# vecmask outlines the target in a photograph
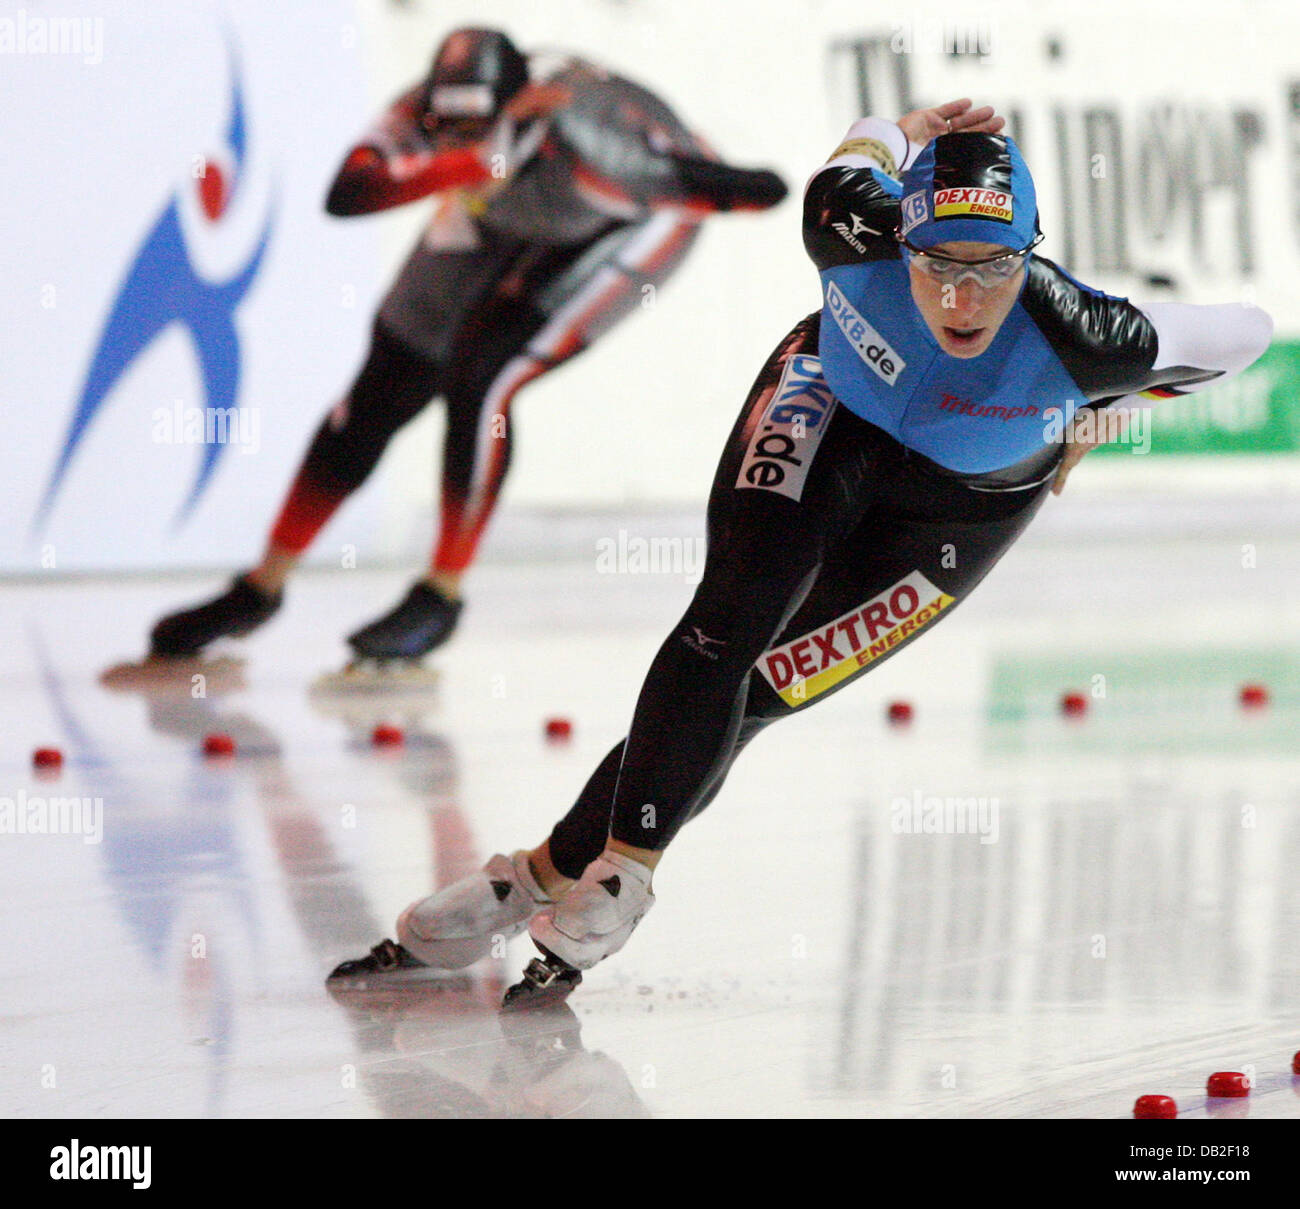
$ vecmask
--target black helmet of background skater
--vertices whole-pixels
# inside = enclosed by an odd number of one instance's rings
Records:
[[[527,59],[504,33],[493,29],[463,28],[449,34],[436,52],[426,83],[424,111],[426,124],[490,122],[495,119],[506,102],[528,82],[529,76]]]

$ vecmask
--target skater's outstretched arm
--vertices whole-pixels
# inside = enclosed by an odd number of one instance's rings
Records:
[[[1268,349],[1273,333],[1272,316],[1257,306],[1242,304],[1198,305],[1160,302],[1137,304],[1156,334],[1157,350],[1151,373],[1162,381],[1117,403],[1127,405],[1151,405],[1159,400],[1198,391],[1218,379],[1242,372]]]
[[[1097,403],[1097,408],[1120,413],[1119,424],[1089,424],[1085,430],[1076,424],[1069,436],[1064,456],[1053,485],[1053,493],[1060,495],[1072,470],[1088,453],[1122,434],[1127,428],[1126,414],[1137,408],[1151,408],[1161,400],[1195,392],[1224,377],[1239,373],[1257,360],[1268,349],[1274,328],[1270,314],[1257,307],[1240,304],[1197,305],[1170,303],[1140,303],[1137,308],[1154,330],[1157,349],[1151,372],[1157,382],[1146,389]]]
[[[668,152],[657,172],[659,178],[651,203],[653,208],[673,207],[704,213],[723,211],[755,211],[771,208],[784,199],[789,190],[780,176],[769,169],[751,169],[734,166],[709,158]]]
[[[326,208],[332,215],[347,216],[375,212],[427,197],[434,193],[459,188],[502,187],[537,150],[547,130],[547,121],[571,99],[567,88],[539,80],[527,85],[508,101],[498,119],[475,141],[460,142],[442,133],[442,127],[423,110],[427,90],[421,83],[400,96],[361,143],[349,155],[328,194]]]
[[[574,179],[589,200],[616,216],[633,218],[647,210],[674,209],[702,216],[720,211],[761,210],[777,205],[789,192],[779,174],[767,168],[745,168],[726,163],[698,136],[657,122],[634,101],[625,104],[617,86],[595,85],[556,128],[557,144],[570,161]]]
[[[419,85],[402,94],[390,107],[376,125],[349,154],[333,182],[326,201],[327,212],[340,217],[372,213],[415,201],[443,190],[481,184],[492,179],[492,172],[476,146],[437,148],[419,120],[424,87]]]

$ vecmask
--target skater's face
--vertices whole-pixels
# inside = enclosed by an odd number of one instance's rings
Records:
[[[915,255],[907,254],[912,297],[925,323],[944,352],[960,359],[976,358],[988,348],[1016,301],[1025,276],[1024,259],[981,266],[979,272],[963,271],[957,262],[983,262],[1011,251],[1001,245],[967,241],[951,241],[928,249],[935,257],[924,262]]]

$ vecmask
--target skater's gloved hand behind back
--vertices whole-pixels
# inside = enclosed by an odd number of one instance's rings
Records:
[[[548,117],[572,100],[572,91],[562,85],[545,81],[534,81],[527,85],[508,101],[504,110],[506,116],[517,122],[525,121]]]
[[[1116,427],[1111,431],[1108,424],[1090,424],[1083,428],[1083,417],[1090,415],[1087,411],[1080,412],[1067,428],[1064,440],[1065,448],[1062,460],[1053,482],[1052,493],[1059,496],[1063,491],[1070,472],[1089,452],[1111,441],[1121,439],[1128,426],[1129,416],[1127,411],[1119,410],[1114,413]]]

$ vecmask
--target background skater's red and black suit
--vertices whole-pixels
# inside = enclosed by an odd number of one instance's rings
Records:
[[[568,99],[547,115],[519,121],[503,114],[484,144],[441,146],[436,122],[430,135],[422,123],[427,87],[419,84],[396,101],[372,133],[349,155],[328,197],[328,210],[338,216],[368,213],[437,194],[434,214],[377,313],[369,355],[350,391],[320,425],[272,533],[273,544],[294,554],[305,549],[343,500],[365,480],[395,432],[440,393],[448,406],[441,493],[441,526],[433,570],[459,573],[470,564],[496,501],[511,458],[509,408],[518,389],[583,350],[639,304],[646,285],[660,285],[682,262],[705,215],[721,210],[766,208],[782,200],[786,188],[774,173],[722,165],[663,102],[638,85],[582,61],[568,60],[551,71],[533,73],[566,90]]]
[[[979,473],[961,473],[925,456],[892,432],[930,434],[954,415],[969,428],[948,432],[955,463],[985,436],[977,426],[1002,424],[1015,409],[982,406],[979,384],[1001,352],[996,342],[977,359],[946,358],[942,372],[961,377],[967,410],[926,416],[923,408],[942,408],[942,398],[892,396],[909,427],[881,412],[876,424],[850,410],[822,376],[823,329],[836,321],[825,310],[798,323],[759,373],[722,455],[708,503],[708,560],[691,604],[654,659],[641,691],[628,737],[609,752],[550,838],[550,856],[559,873],[576,879],[612,838],[640,849],[662,849],[683,823],[710,803],[742,748],[767,725],[828,697],[914,641],[965,599],[1024,530],[1048,494],[1064,448],[1046,424],[1034,423],[1035,449],[1008,450],[1002,463]],[[996,339],[1022,334],[1061,365],[1088,405],[1181,393],[1252,363],[1268,345],[1272,322],[1259,309],[1240,306],[1135,305],[1082,286],[1048,260],[1031,256],[1015,316]],[[896,173],[913,149],[895,124],[864,118],[832,160],[812,178],[805,197],[804,242],[826,285],[840,269],[881,268],[860,306],[913,307],[894,232],[901,214]],[[857,367],[873,385],[894,367],[871,368]],[[1056,399],[1035,398],[1039,416]],[[924,349],[909,364],[926,365]],[[1005,375],[991,375],[1003,391]]]

